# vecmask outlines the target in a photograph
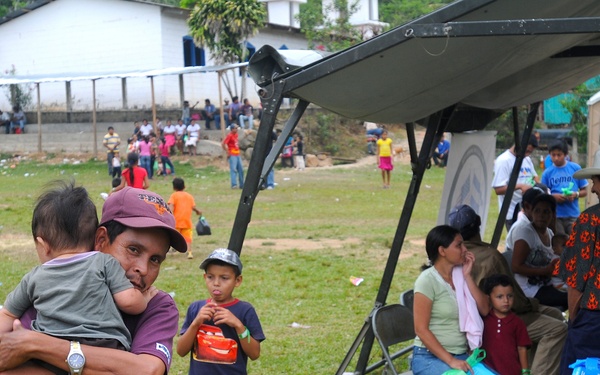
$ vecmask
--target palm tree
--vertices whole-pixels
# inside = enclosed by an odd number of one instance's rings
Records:
[[[188,23],[191,35],[194,39],[195,44],[209,49],[213,58],[217,64],[224,64],[241,62],[247,60],[247,52],[246,43],[248,38],[256,34],[260,28],[264,26],[266,17],[266,8],[256,0],[183,0],[181,6],[193,7]],[[245,67],[242,71],[242,88],[241,97],[245,97],[245,84],[246,72]],[[235,95],[232,90],[226,75],[223,75],[223,81],[231,96]],[[235,75],[233,75],[233,81],[235,86]]]

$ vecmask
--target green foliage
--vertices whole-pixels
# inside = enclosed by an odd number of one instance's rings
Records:
[[[26,109],[30,105],[32,101],[32,94],[33,88],[31,85],[21,84],[11,84],[6,88],[6,96],[11,104],[11,108],[17,106],[22,109]],[[13,64],[10,69],[5,70],[4,74],[13,76],[16,75],[16,69]]]
[[[217,64],[226,63],[234,63],[245,60],[246,49],[243,44],[246,39],[256,33],[260,27],[264,26],[266,15],[266,8],[256,0],[201,0],[195,2],[184,0],[181,5],[188,6],[195,4],[188,20],[188,25],[195,44],[209,49]]]
[[[381,21],[389,23],[391,27],[396,27],[433,11],[453,1],[453,0],[381,0],[379,8],[380,18]]]
[[[28,4],[33,2],[34,1],[29,1],[9,0],[0,0],[0,17],[3,17],[9,13],[22,8],[26,6]]]
[[[335,138],[335,133],[334,120],[335,116],[331,114],[317,114],[317,128],[316,132],[317,138],[321,140],[321,150],[329,153],[333,155],[336,155],[340,148],[333,142],[332,142]]]
[[[597,92],[600,87],[600,79],[596,78],[590,82],[582,84],[571,90],[570,94],[558,101],[568,113],[569,112],[571,116],[570,126],[572,129],[573,136],[576,137],[578,146],[578,152],[582,154],[587,153],[587,140],[588,136],[587,117],[587,101]]]
[[[512,110],[508,110],[489,124],[485,129],[487,131],[497,131],[496,140],[496,148],[499,150],[504,150],[511,147],[515,144],[513,129],[513,119]],[[520,135],[522,135],[526,123],[529,110],[529,106],[519,106],[517,112]],[[541,128],[541,124],[535,122],[534,129]]]
[[[351,25],[349,20],[352,15],[357,12],[359,5],[358,0],[334,0],[333,3],[323,8],[321,0],[308,0],[306,4],[300,4],[300,12],[297,18],[300,22],[301,26],[301,31],[307,38],[309,48],[316,48],[320,46],[329,51],[337,51],[342,50],[362,41],[362,36],[359,30]],[[335,21],[324,16],[324,14],[337,14]]]

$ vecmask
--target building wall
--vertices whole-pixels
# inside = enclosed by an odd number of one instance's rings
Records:
[[[289,1],[279,0],[261,0],[267,3],[268,23],[282,26],[291,27],[299,29],[301,24],[296,19],[296,17],[299,13],[300,8],[300,3],[306,3],[306,0]]]
[[[14,65],[17,75],[39,75],[75,73],[91,73],[183,67],[183,37],[189,33],[186,21],[189,13],[185,10],[132,1],[114,0],[61,0],[52,2],[27,14],[0,25],[0,35],[5,53],[0,53],[0,69],[5,70]],[[199,101],[202,107],[205,97],[218,104],[218,73],[193,73],[184,76],[184,98],[192,103]],[[249,40],[257,50],[267,43],[277,48],[283,45],[290,49],[306,49],[307,43],[303,36],[296,31],[267,27]],[[121,78],[95,80],[97,110],[123,109]],[[179,108],[181,103],[178,75],[154,77],[155,102],[162,108]],[[126,79],[127,109],[149,109],[152,103],[150,78],[138,77]],[[66,82],[40,83],[41,102],[44,110],[66,111],[67,107]],[[89,81],[71,81],[72,111],[88,111],[92,109],[93,97],[93,83]],[[256,107],[259,101],[253,81],[248,77],[246,95]],[[0,87],[0,109],[9,111],[8,87]],[[229,72],[230,82],[236,79],[237,92],[241,91],[241,77],[238,70]],[[27,109],[34,110],[36,103],[35,85],[30,85],[33,104]],[[215,65],[206,50],[207,65]],[[230,97],[223,86],[223,97]]]

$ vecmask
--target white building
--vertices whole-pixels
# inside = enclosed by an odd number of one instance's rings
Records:
[[[0,38],[3,52],[0,56],[0,67],[5,75],[14,67],[17,75],[55,75],[160,69],[174,67],[214,65],[209,52],[194,46],[187,27],[188,10],[136,0],[38,0],[25,11],[0,19]],[[299,5],[307,0],[261,0],[267,3],[269,18],[267,26],[247,41],[250,54],[267,44],[276,48],[307,49],[307,43],[294,16],[299,12]],[[180,107],[182,96],[192,104],[207,98],[216,103],[218,99],[217,73],[195,73],[183,75],[160,76],[154,78],[155,102],[162,107]],[[96,105],[99,110],[127,108],[149,108],[152,104],[149,78],[121,78],[96,80]],[[92,106],[92,81],[73,81],[40,84],[42,108],[46,110],[90,110]],[[259,102],[253,82],[248,78],[247,95],[254,104]],[[377,0],[360,0],[370,4],[365,11],[368,16],[357,19],[370,19]],[[7,109],[9,105],[7,94],[0,96],[0,109]],[[235,72],[236,84],[240,92],[239,73]]]

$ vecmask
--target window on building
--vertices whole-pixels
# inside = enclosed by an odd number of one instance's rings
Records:
[[[244,44],[247,50],[245,61],[249,61],[249,60],[256,51],[256,49],[252,43],[246,41]]]
[[[256,51],[256,49],[252,43],[246,41],[244,44],[246,48],[246,55],[244,61],[247,62],[249,61],[252,56]],[[240,67],[239,72],[240,77],[242,74],[242,70]]]
[[[204,49],[196,47],[191,36],[184,36],[183,39],[184,61],[184,67],[193,66],[206,66],[205,54]]]

